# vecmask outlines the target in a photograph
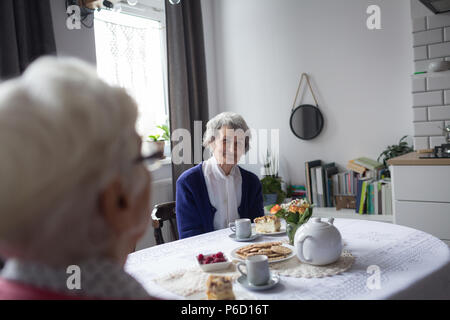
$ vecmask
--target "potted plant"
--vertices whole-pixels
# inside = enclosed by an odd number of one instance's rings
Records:
[[[282,189],[282,179],[278,175],[278,161],[276,157],[270,155],[269,151],[267,151],[266,161],[264,165],[265,175],[261,180],[263,197],[264,197],[264,206],[277,203],[282,203],[286,197],[286,193]]]
[[[401,138],[398,145],[396,145],[388,146],[387,149],[382,152],[379,156],[377,160],[378,161],[383,160],[383,162],[386,172],[387,176],[390,177],[390,173],[388,169],[387,161],[392,158],[394,158],[411,152],[414,151],[413,147],[408,145],[407,141],[402,141],[408,136],[406,135]]]
[[[155,127],[159,129],[163,132],[161,134],[157,134],[149,135],[148,138],[150,139],[149,143],[154,145],[152,149],[156,150],[157,152],[161,152],[162,154],[166,154],[165,149],[166,144],[170,141],[170,132],[169,128],[167,124],[162,124],[164,125],[159,125]]]
[[[270,213],[286,221],[286,231],[289,239],[289,243],[293,245],[295,234],[298,228],[302,225],[307,222],[312,215],[314,205],[309,203],[307,199],[296,199],[286,204],[275,205],[270,209]]]

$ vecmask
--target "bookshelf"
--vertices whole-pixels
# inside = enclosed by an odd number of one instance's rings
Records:
[[[393,215],[377,215],[359,214],[355,212],[355,209],[342,209],[337,211],[335,207],[315,207],[313,210],[313,217],[327,218],[331,217],[335,218],[356,219],[360,219],[364,220],[384,222],[393,223]]]

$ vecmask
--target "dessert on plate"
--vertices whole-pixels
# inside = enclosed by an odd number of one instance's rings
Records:
[[[255,224],[257,233],[270,233],[279,232],[281,227],[281,225],[280,218],[277,217],[273,215],[271,216],[265,216],[259,217],[254,219]]]
[[[210,275],[208,278],[206,286],[207,288],[206,292],[208,300],[234,300],[235,296],[232,287],[232,279],[230,276]]]

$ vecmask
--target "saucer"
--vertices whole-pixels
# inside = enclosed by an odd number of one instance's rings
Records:
[[[248,238],[236,238],[236,235],[233,233],[229,235],[230,238],[235,241],[242,242],[246,242],[254,240],[260,236],[259,234],[253,234]]]
[[[279,276],[271,273],[271,275],[270,279],[268,283],[264,285],[257,286],[249,283],[246,276],[240,276],[237,280],[237,282],[245,288],[250,290],[257,291],[266,290],[271,288],[278,284],[280,280]]]

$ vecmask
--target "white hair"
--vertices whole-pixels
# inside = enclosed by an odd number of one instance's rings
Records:
[[[246,122],[241,115],[233,112],[224,112],[217,115],[208,121],[205,132],[203,142],[203,146],[206,147],[210,146],[214,141],[218,135],[218,131],[223,127],[227,127],[234,130],[241,130],[245,135],[245,152],[249,151],[251,135],[251,132]]]
[[[115,178],[119,177],[123,185],[133,196],[144,187],[144,180],[133,161],[140,153],[135,126],[137,115],[136,104],[124,89],[107,85],[96,76],[95,67],[73,58],[59,58],[43,57],[33,63],[20,78],[10,80],[0,85],[0,254],[7,257],[19,257],[54,264],[63,264],[104,254],[110,245],[113,235],[99,212],[98,199],[103,188]]]

